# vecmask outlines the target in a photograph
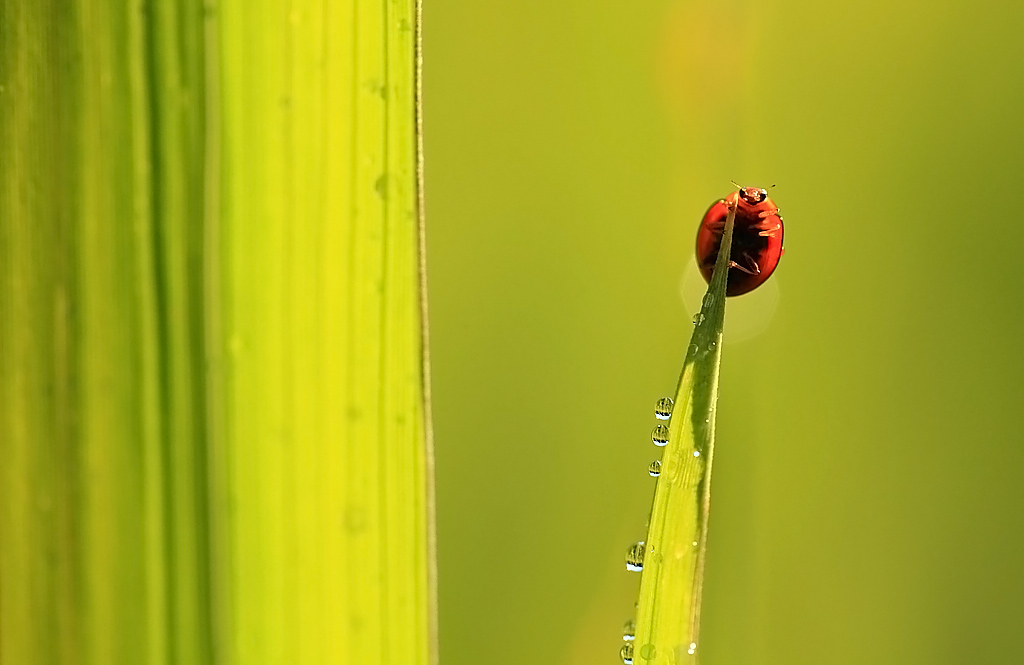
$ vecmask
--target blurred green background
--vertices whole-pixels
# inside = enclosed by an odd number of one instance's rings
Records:
[[[624,552],[642,533],[654,486],[644,469],[656,453],[649,440],[654,401],[674,387],[696,307],[681,296],[699,216],[736,182],[769,186],[786,219],[786,256],[768,286],[730,303],[722,376],[702,648],[704,664],[1021,663],[1024,583],[1024,349],[1024,223],[1017,216],[1024,174],[1024,4],[1013,2],[674,2],[626,3],[609,0],[539,3],[454,1],[425,3],[427,204],[437,463],[441,655],[443,664],[615,663],[622,623],[632,612],[639,577],[624,570]]]

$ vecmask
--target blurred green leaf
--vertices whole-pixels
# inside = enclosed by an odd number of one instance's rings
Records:
[[[13,0],[0,9],[0,663],[428,663],[433,654],[432,515],[422,320],[415,83],[416,8],[413,1],[320,3],[309,0],[205,3],[198,0],[158,3]]]

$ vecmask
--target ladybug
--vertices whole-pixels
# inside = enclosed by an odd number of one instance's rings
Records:
[[[742,187],[730,195],[713,203],[704,216],[698,230],[696,242],[696,257],[699,269],[706,281],[710,283],[720,246],[727,216],[731,207],[736,206],[733,235],[727,281],[727,296],[742,295],[756,288],[770,277],[784,253],[783,244],[783,221],[778,208],[768,196],[765,189],[753,187]]]

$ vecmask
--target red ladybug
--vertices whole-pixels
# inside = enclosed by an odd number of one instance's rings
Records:
[[[751,291],[767,280],[775,269],[784,252],[783,245],[783,221],[778,208],[768,196],[766,190],[753,187],[744,187],[717,201],[706,212],[699,227],[696,242],[696,256],[699,268],[706,281],[710,282],[720,246],[727,216],[731,206],[736,206],[733,237],[730,255],[730,267],[727,278],[727,296],[737,296]]]

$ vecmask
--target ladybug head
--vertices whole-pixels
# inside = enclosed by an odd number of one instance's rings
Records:
[[[767,197],[767,193],[764,189],[752,187],[743,187],[739,189],[739,197],[746,203],[750,205],[757,205],[764,201]]]

